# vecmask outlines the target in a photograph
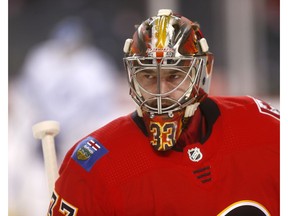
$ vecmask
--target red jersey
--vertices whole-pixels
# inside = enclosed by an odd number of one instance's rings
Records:
[[[217,215],[221,216],[250,215],[279,215],[280,196],[279,171],[280,164],[279,155],[279,113],[265,102],[248,97],[210,97],[201,103],[195,115],[201,117],[205,129],[195,141],[195,136],[190,136],[195,130],[193,120],[183,132],[182,144],[166,152],[158,152],[153,149],[145,134],[145,127],[141,118],[134,114],[119,118],[115,120],[76,143],[67,154],[59,171],[60,176],[55,185],[55,190],[51,199],[48,215],[90,216],[88,215],[155,215],[159,216],[168,215],[192,215],[203,216]]]

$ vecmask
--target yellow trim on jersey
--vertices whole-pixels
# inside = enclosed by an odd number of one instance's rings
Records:
[[[224,216],[226,215],[231,211],[235,209],[240,206],[244,206],[245,205],[257,207],[259,209],[264,213],[265,213],[266,216],[271,216],[271,215],[267,209],[261,204],[255,201],[251,200],[240,200],[242,201],[238,201],[230,205],[218,214],[217,216]]]

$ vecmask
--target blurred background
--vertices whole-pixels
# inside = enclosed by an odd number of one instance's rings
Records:
[[[9,69],[9,129],[9,216],[34,216],[45,215],[48,208],[50,197],[46,178],[40,141],[33,138],[31,128],[33,124],[45,120],[55,120],[60,122],[61,132],[56,138],[56,147],[59,166],[67,150],[79,139],[117,117],[134,111],[134,104],[130,98],[122,61],[124,41],[134,33],[134,25],[139,24],[147,18],[157,14],[158,9],[169,8],[200,24],[201,29],[209,44],[210,51],[214,53],[215,61],[211,89],[211,95],[250,95],[263,99],[275,107],[280,108],[279,96],[280,62],[279,0],[205,0],[201,1],[191,0],[149,0],[145,1],[135,0],[28,0],[9,0],[9,61],[8,65]]]

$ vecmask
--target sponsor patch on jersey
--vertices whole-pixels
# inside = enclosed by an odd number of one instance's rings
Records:
[[[95,163],[103,156],[108,153],[108,151],[99,141],[94,138],[90,136],[80,142],[74,151],[72,155],[72,158],[87,171],[89,172],[92,168]]]

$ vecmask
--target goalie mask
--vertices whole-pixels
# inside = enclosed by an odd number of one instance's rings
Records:
[[[213,55],[208,52],[208,45],[200,30],[199,25],[182,16],[173,14],[171,10],[163,9],[158,12],[157,16],[151,17],[139,25],[132,39],[127,39],[123,49],[125,54],[124,63],[128,76],[128,80],[130,87],[130,94],[138,106],[138,113],[144,120],[149,136],[151,145],[158,151],[165,151],[172,148],[177,141],[187,120],[193,115],[199,104],[206,96],[209,90],[213,63]]]

